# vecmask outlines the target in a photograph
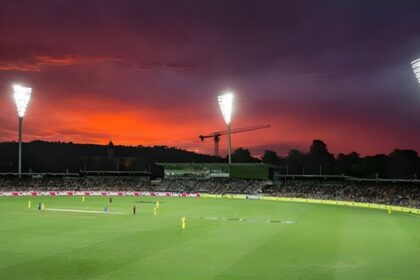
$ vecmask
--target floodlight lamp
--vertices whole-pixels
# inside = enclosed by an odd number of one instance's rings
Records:
[[[230,124],[231,120],[232,113],[233,109],[233,101],[234,97],[233,93],[232,93],[229,92],[222,95],[218,96],[218,100],[219,106],[226,124]]]
[[[411,62],[412,67],[415,75],[419,83],[420,83],[420,58],[418,59],[417,59]]]
[[[26,87],[19,85],[13,85],[13,95],[15,103],[17,108],[18,116],[21,118],[23,118],[25,114],[27,106],[30,100],[31,96],[32,89],[28,87]]]

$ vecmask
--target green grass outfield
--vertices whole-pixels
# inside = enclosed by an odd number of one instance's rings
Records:
[[[102,210],[108,201],[108,197],[87,197],[83,204],[80,197],[0,197],[0,279],[8,280],[19,279],[31,280],[44,279],[215,279],[343,279],[353,280],[420,279],[420,216],[402,213],[387,214],[385,210],[364,209],[348,207],[269,201],[201,198],[159,198],[161,205],[157,216],[153,216],[154,197],[114,197],[109,211],[123,214],[104,214],[43,211],[38,211],[33,206],[42,199],[47,208],[90,210]],[[180,229],[180,219],[184,214],[187,218],[187,227],[184,231]],[[138,215],[131,215],[131,209],[134,202],[137,206]],[[32,201],[33,209],[27,209],[28,198]]]

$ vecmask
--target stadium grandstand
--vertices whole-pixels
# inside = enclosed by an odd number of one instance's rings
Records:
[[[420,180],[414,179],[409,180],[385,179],[366,179],[340,175],[278,175],[274,166],[259,164],[232,164],[230,170],[227,164],[159,163],[164,169],[164,176],[160,178],[147,171],[142,172],[102,171],[83,171],[79,173],[25,173],[20,179],[17,173],[0,173],[0,192],[15,191],[139,191],[189,193],[205,193],[222,195],[239,194],[311,199],[335,200],[342,201],[371,203],[416,208],[420,208]]]

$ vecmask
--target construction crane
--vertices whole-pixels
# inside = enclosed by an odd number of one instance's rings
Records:
[[[199,135],[199,140],[203,141],[208,138],[213,138],[214,144],[214,154],[215,156],[219,156],[219,148],[220,136],[228,134],[228,130],[222,130],[224,131],[219,131],[215,132],[205,135]],[[263,125],[259,125],[247,127],[232,129],[231,130],[231,134],[233,134],[245,132],[262,129],[267,128],[271,127],[270,126],[269,124],[265,124]]]

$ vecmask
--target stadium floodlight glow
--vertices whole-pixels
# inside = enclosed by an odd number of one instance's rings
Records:
[[[13,90],[14,94],[13,95],[15,103],[17,108],[18,116],[21,118],[23,118],[25,114],[27,106],[30,100],[31,96],[32,89],[28,87],[24,87],[20,85],[13,85]]]
[[[218,100],[219,106],[223,116],[224,120],[227,125],[228,135],[228,163],[231,164],[231,134],[230,127],[231,119],[233,111],[233,103],[234,97],[233,93],[229,92],[225,93],[225,94],[218,96]]]
[[[29,103],[31,97],[32,89],[28,87],[26,87],[19,85],[13,85],[13,95],[17,110],[17,111],[19,118],[19,142],[18,165],[18,171],[19,177],[21,176],[22,166],[22,126],[23,118],[26,112],[27,107]]]
[[[418,59],[417,59],[411,62],[412,67],[415,75],[419,83],[420,83],[420,58]]]
[[[230,124],[231,120],[232,113],[233,109],[233,103],[234,95],[230,92],[229,92],[217,97],[218,98],[219,106],[226,124]]]

